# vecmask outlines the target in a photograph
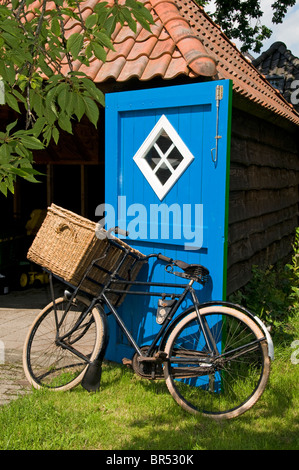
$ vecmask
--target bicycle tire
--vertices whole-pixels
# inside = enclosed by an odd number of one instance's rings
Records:
[[[23,366],[26,378],[33,387],[37,389],[44,387],[52,390],[56,390],[64,391],[69,390],[79,384],[83,379],[88,363],[82,359],[76,356],[69,351],[56,344],[56,331],[53,303],[51,301],[39,314],[32,324],[25,341],[23,351]],[[105,327],[99,305],[96,305],[90,312],[81,327],[69,340],[69,344],[75,345],[76,349],[87,357],[90,361],[94,360],[104,345]],[[89,303],[84,297],[78,297],[73,300],[70,308],[65,317],[64,321],[61,325],[60,330],[68,331],[82,312],[88,307]],[[60,319],[69,301],[63,298],[57,298],[55,302],[57,314]]]
[[[168,389],[172,396],[181,407],[190,413],[203,415],[216,420],[230,419],[239,416],[250,409],[258,400],[264,391],[268,381],[270,370],[267,342],[261,329],[255,322],[243,313],[233,308],[221,306],[211,306],[200,309],[201,318],[207,320],[214,340],[223,355],[222,359],[211,356],[208,352],[207,343],[202,331],[195,311],[188,314],[178,323],[171,333],[165,345],[165,351],[169,357],[164,367],[164,375]],[[228,361],[229,353],[225,348],[229,346],[229,341],[235,341],[235,345],[231,345],[230,348],[240,348]],[[246,341],[253,344],[247,352],[244,346]],[[175,363],[179,356],[188,363]],[[192,361],[187,356],[193,357]],[[254,381],[251,385],[250,378]]]

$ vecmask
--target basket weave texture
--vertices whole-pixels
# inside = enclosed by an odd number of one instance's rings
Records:
[[[105,235],[107,232],[101,228],[104,239],[99,239],[95,234],[99,229],[96,223],[61,207],[52,204],[47,210],[47,214],[27,254],[27,258],[31,261],[42,266],[73,285],[78,286],[93,260],[100,258],[96,263],[101,269],[92,266],[87,277],[79,288],[95,296],[99,294],[101,287],[89,279],[101,284],[105,283],[124,255],[124,251],[109,243]],[[144,255],[131,247],[121,240],[115,237],[114,241],[120,246],[127,248],[134,256],[128,256],[118,273],[122,280],[134,280],[141,268],[143,263],[137,259],[142,260]],[[124,298],[116,294],[109,294],[108,298],[113,303],[119,305]],[[123,289],[127,287],[122,282],[113,284],[114,289]],[[106,249],[109,248],[105,257]]]

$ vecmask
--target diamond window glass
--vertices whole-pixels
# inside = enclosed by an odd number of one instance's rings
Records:
[[[164,114],[159,120],[149,135],[134,156],[134,160],[145,177],[161,201],[163,199],[193,160],[193,156]]]

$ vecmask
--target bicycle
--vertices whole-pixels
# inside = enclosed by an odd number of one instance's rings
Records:
[[[200,304],[193,283],[205,285],[209,277],[209,271],[203,266],[172,259],[159,253],[144,256],[143,262],[154,257],[161,262],[167,263],[164,270],[189,282],[182,284],[122,280],[123,289],[112,287],[120,280],[118,273],[129,252],[123,247],[123,255],[116,268],[105,284],[99,287],[98,296],[89,296],[82,291],[82,284],[88,275],[88,269],[77,287],[72,286],[73,292],[66,290],[63,297],[55,299],[52,276],[49,272],[52,302],[41,311],[30,328],[24,345],[23,362],[26,377],[35,388],[46,387],[53,390],[68,390],[80,384],[89,391],[97,391],[100,386],[102,366],[109,338],[107,316],[112,315],[127,338],[135,352],[131,359],[123,358],[123,364],[131,367],[136,374],[145,379],[163,379],[174,400],[186,411],[193,414],[200,414],[217,420],[234,418],[248,410],[258,401],[265,389],[269,378],[271,360],[273,356],[273,343],[265,325],[253,314],[241,306],[222,301],[211,301]],[[157,322],[161,327],[150,345],[138,345],[109,298],[110,294],[127,295],[158,295]],[[154,287],[165,287],[173,289],[171,293],[127,290],[133,286]],[[112,232],[129,235],[116,227],[108,231],[109,247],[114,244]],[[191,298],[192,306],[178,312],[187,296]],[[97,258],[90,265],[97,266]],[[181,271],[173,271],[178,267]]]

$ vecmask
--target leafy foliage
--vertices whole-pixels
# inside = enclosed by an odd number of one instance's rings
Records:
[[[255,313],[268,324],[277,329],[283,328],[283,325],[289,317],[299,313],[299,228],[297,228],[293,246],[293,253],[291,262],[284,265],[279,264],[262,269],[257,266],[252,266],[252,279],[244,288],[231,295],[230,300],[248,307],[248,309]]]
[[[99,106],[104,106],[104,95],[84,73],[78,71],[79,66],[83,64],[88,67],[94,57],[105,62],[107,50],[113,50],[111,36],[117,24],[127,24],[134,32],[138,22],[148,31],[153,21],[151,15],[145,6],[136,0],[127,0],[121,5],[115,0],[112,5],[107,2],[99,2],[95,6],[92,14],[84,19],[81,9],[82,0],[39,0],[39,8],[36,8],[36,0],[3,0],[0,5],[0,100],[4,90],[5,102],[19,118],[14,118],[0,134],[0,191],[6,195],[8,190],[13,192],[15,178],[19,176],[34,182],[38,173],[33,167],[32,149],[41,149],[49,145],[52,138],[57,145],[61,129],[72,134],[73,121],[80,121],[85,114],[95,127],[99,117]],[[230,39],[237,38],[243,42],[242,51],[253,49],[258,52],[264,39],[270,37],[272,31],[260,22],[262,14],[260,0],[215,0],[216,12],[212,15]],[[295,4],[295,0],[280,0],[273,3],[273,22],[277,23],[282,22],[288,8]],[[65,26],[67,21],[79,23],[82,31],[68,35]],[[197,0],[199,4],[206,6],[210,5],[210,0]]]
[[[241,49],[243,52],[251,50],[258,53],[260,52],[264,40],[270,38],[272,33],[271,29],[261,23],[261,19],[263,15],[261,0],[215,0],[214,4],[215,12],[211,15],[216,22],[230,39],[237,39],[241,41],[242,45]],[[296,0],[277,0],[271,5],[273,13],[272,20],[273,24],[282,23],[285,16],[289,8],[295,5]],[[195,0],[201,5],[208,8],[211,0]]]
[[[57,145],[61,129],[72,134],[72,125],[74,121],[80,121],[84,113],[96,128],[99,116],[99,106],[104,106],[104,95],[84,73],[76,71],[81,63],[88,67],[92,58],[96,57],[102,61],[106,60],[107,50],[114,49],[110,38],[117,24],[127,22],[131,29],[136,31],[136,22],[141,23],[148,31],[153,20],[148,10],[136,0],[127,0],[122,6],[116,2],[110,7],[107,2],[100,2],[94,7],[93,14],[84,19],[80,7],[83,0],[55,0],[51,2],[40,0],[40,8],[34,8],[34,0],[4,0],[0,6],[0,74],[6,103],[20,118],[8,124],[5,131],[0,133],[0,191],[6,195],[8,190],[13,192],[15,177],[19,176],[31,181],[36,181],[35,177],[38,173],[32,166],[33,162],[32,149],[42,149],[49,144],[52,138]],[[75,32],[68,36],[65,29],[66,20],[79,22],[83,33]],[[21,120],[25,113],[25,123]]]

